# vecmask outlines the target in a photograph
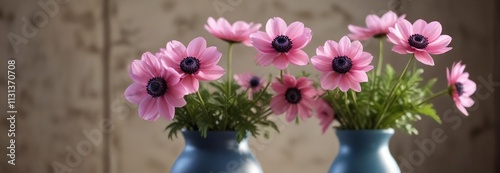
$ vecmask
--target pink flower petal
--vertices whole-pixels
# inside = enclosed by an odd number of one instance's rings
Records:
[[[287,111],[286,112],[286,121],[288,122],[292,122],[296,118],[298,113],[298,109],[297,105],[290,105]]]
[[[470,107],[474,104],[474,100],[469,97],[461,97],[460,100],[461,100],[461,104],[465,107]]]
[[[414,34],[411,23],[405,19],[399,21],[398,22],[395,27],[396,27],[396,30],[399,30],[401,33],[401,35],[405,41],[407,37],[408,38],[413,34]]]
[[[186,105],[187,104],[184,98],[183,97],[179,98],[167,97],[169,96],[165,97],[164,98],[164,99],[168,105],[170,105],[174,107],[182,107]]]
[[[407,48],[402,45],[396,44],[392,47],[392,51],[393,51],[399,54],[408,54],[407,49]]]
[[[283,19],[278,17],[274,17],[274,18],[269,19],[266,25],[266,30],[269,35],[269,37],[273,39],[276,37],[285,33],[287,26],[287,25]]]
[[[150,52],[146,52],[142,55],[141,59],[143,66],[143,67],[145,70],[149,70],[152,76],[155,76],[155,74],[160,74],[161,72],[161,64],[158,58]]]
[[[323,72],[327,72],[332,71],[332,59],[328,57],[319,55],[318,56],[314,56],[311,58],[311,62],[313,65],[313,67],[319,71]]]
[[[339,84],[343,76],[335,72],[331,71],[332,72],[324,73],[322,74],[320,78],[320,82],[321,88],[325,89],[326,90],[332,90],[336,88]]]
[[[373,29],[380,30],[382,29],[381,25],[381,21],[379,17],[375,15],[368,15],[366,18],[365,23],[366,21],[367,28]]]
[[[355,70],[352,70],[348,72],[349,73],[345,75],[348,76],[351,81],[363,82],[367,82],[368,81],[368,77],[366,73],[367,72]]]
[[[311,111],[310,110],[312,109],[308,107],[303,104],[299,104],[297,105],[298,109],[298,115],[300,116],[301,120],[304,120],[308,118],[312,117]]]
[[[212,66],[216,65],[219,61],[222,55],[222,53],[218,51],[216,47],[209,47],[203,50],[203,51],[198,58],[200,60],[200,64],[201,68],[211,67]]]
[[[350,86],[349,82],[349,78],[344,75],[340,75],[343,77],[340,80],[339,85],[340,86],[338,86],[341,91],[343,92],[347,92],[349,90]]]
[[[137,104],[141,103],[145,98],[149,96],[147,93],[146,86],[136,83],[134,83],[127,87],[127,88],[125,91],[125,97],[128,101],[132,103]]]
[[[167,56],[175,61],[179,61],[179,62],[183,59],[187,57],[186,51],[186,47],[181,43],[178,41],[174,40],[170,42],[168,42],[166,47],[167,47],[165,52],[164,52]]]
[[[188,75],[181,80],[182,85],[183,85],[188,93],[194,93],[198,91],[199,87],[199,81],[195,77],[191,75]]]
[[[292,52],[289,52],[287,58],[288,56],[288,61],[293,64],[299,66],[303,66],[308,64],[309,62],[309,58],[307,54],[304,51],[300,50],[296,50]]]
[[[139,105],[139,114],[142,119],[150,121],[155,121],[159,118],[158,113],[157,105],[156,100],[157,102],[156,98],[148,97],[146,97]]]
[[[159,114],[163,117],[168,120],[172,120],[175,114],[175,109],[172,105],[168,104],[166,98],[162,97],[157,99],[157,109],[159,110]]]
[[[414,22],[413,27],[413,32],[418,34],[422,34],[422,35],[426,36],[428,35],[424,35],[423,30],[424,32],[425,27],[427,26],[427,22],[423,21],[425,20],[419,19],[418,20]]]
[[[275,82],[271,83],[271,88],[277,93],[282,93],[287,92],[285,91],[289,88],[288,87],[279,82]]]
[[[416,52],[415,53],[415,58],[420,62],[426,65],[433,66],[434,66],[434,62],[432,58],[427,52],[422,51],[418,51]]]
[[[284,77],[283,78],[282,81],[285,86],[290,87],[295,87],[297,84],[297,82],[295,78],[296,77],[286,74],[282,76]]]
[[[130,66],[129,73],[130,78],[135,82],[145,85],[147,84],[150,79],[154,77],[154,75],[150,70],[150,68],[144,68],[142,61],[138,60],[134,60]]]
[[[307,44],[311,41],[312,37],[304,35],[300,35],[296,37],[297,38],[291,39],[291,40],[293,44],[291,51],[292,50],[296,50],[304,48]]]
[[[187,56],[192,56],[198,58],[202,52],[206,47],[206,42],[204,38],[202,37],[197,37],[190,42],[187,47]]]
[[[435,21],[433,22],[431,22],[423,29],[422,34],[423,35],[427,37],[429,42],[433,42],[441,35],[442,31],[442,27],[440,23]]]
[[[285,98],[284,94],[279,94],[281,95],[275,95],[277,96],[273,97],[270,103],[270,106],[274,114],[278,115],[284,113],[286,108],[289,106],[286,101]]]
[[[327,40],[325,43],[324,48],[324,52],[330,57],[342,56],[344,55],[340,55],[340,52],[338,48],[339,47],[337,42],[331,40]]]
[[[468,116],[468,113],[464,106],[461,104],[459,103],[461,102],[455,101],[455,104],[458,109],[465,115]]]
[[[289,25],[284,34],[285,35],[289,37],[292,40],[299,36],[303,34],[304,30],[304,24],[301,22],[294,22]]]
[[[260,66],[267,66],[273,63],[274,59],[281,54],[277,53],[258,53],[256,57],[256,63]]]
[[[174,85],[180,82],[180,76],[174,69],[167,67],[163,72],[162,76],[165,80],[168,86],[169,85]]]
[[[252,37],[253,45],[258,51],[265,53],[276,53],[276,50],[271,46],[271,42],[260,38],[254,37],[253,39]]]
[[[287,65],[288,67],[289,61],[285,53],[280,53],[275,59],[274,57],[273,64],[274,66],[279,69],[282,70],[286,69]]]
[[[341,55],[348,55],[349,52],[350,54],[351,43],[350,39],[346,36],[343,36],[339,42],[338,45],[338,53]]]
[[[351,43],[351,47],[349,49],[347,54],[346,55],[346,56],[354,58],[356,58],[362,54],[363,52],[363,48],[362,44],[358,41],[355,41]]]
[[[446,35],[442,35],[432,42],[430,42],[426,48],[426,51],[432,54],[441,54],[451,50],[451,47],[445,47],[449,45],[452,39],[450,36]]]
[[[213,66],[205,68],[201,70],[200,70],[196,76],[198,79],[206,81],[210,81],[218,79],[222,76],[223,76],[225,72],[223,68],[219,66]]]

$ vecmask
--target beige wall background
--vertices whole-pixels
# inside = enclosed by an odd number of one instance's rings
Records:
[[[475,96],[476,106],[470,109],[470,117],[460,115],[449,98],[437,99],[435,104],[444,121],[441,125],[425,117],[417,125],[421,134],[414,136],[409,136],[397,131],[390,144],[392,153],[405,172],[444,172],[467,173],[472,172],[491,173],[499,162],[495,160],[495,135],[495,125],[499,123],[495,117],[499,102],[494,102],[494,93],[498,94],[500,82],[498,69],[494,68],[494,33],[495,11],[494,0],[467,1],[439,0],[381,0],[377,1],[355,0],[348,1],[252,0],[213,0],[205,1],[183,0],[148,0],[144,1],[122,0],[89,0],[85,1],[67,0],[23,1],[0,1],[0,39],[1,70],[6,70],[6,59],[16,58],[17,103],[18,109],[16,128],[16,166],[6,165],[7,135],[0,135],[0,172],[25,173],[44,173],[55,172],[54,165],[69,172],[99,173],[167,172],[184,146],[182,137],[172,141],[167,139],[164,129],[169,122],[163,119],[153,123],[141,120],[137,115],[137,107],[127,102],[123,96],[124,89],[131,83],[127,71],[129,63],[146,51],[156,51],[169,41],[175,39],[185,43],[198,36],[206,37],[210,45],[217,46],[221,52],[227,52],[225,43],[212,37],[203,27],[208,17],[224,17],[231,21],[241,20],[265,23],[270,17],[279,16],[290,22],[300,20],[313,30],[313,41],[304,49],[310,56],[314,55],[316,47],[323,44],[326,39],[338,40],[348,33],[347,24],[364,25],[365,15],[372,13],[381,14],[390,9],[407,14],[407,19],[413,21],[420,18],[430,21],[437,20],[443,24],[443,32],[454,37],[451,46],[455,48],[447,54],[435,56],[436,67],[425,67],[427,77],[440,77],[436,90],[446,86],[445,68],[459,59],[466,63],[472,79],[478,83],[478,90]],[[337,153],[338,142],[332,130],[321,136],[318,120],[311,119],[298,125],[284,123],[282,117],[276,118],[282,132],[267,139],[252,139],[251,145],[265,172],[326,172]],[[276,73],[273,68],[252,67],[255,50],[240,45],[235,47],[235,73],[251,71],[261,74]],[[443,130],[447,138],[443,143],[434,143],[434,151],[424,152],[416,143],[432,140],[432,132]],[[385,50],[387,59],[400,70],[407,60],[390,52],[390,46],[386,43]],[[57,2],[57,11],[47,15],[39,3]],[[11,33],[24,37],[23,43],[13,47],[6,36]],[[378,44],[369,41],[364,43],[366,49],[376,54]],[[292,72],[306,71],[314,72],[312,66],[291,68]],[[2,117],[0,131],[6,132],[9,123]],[[220,14],[213,4],[226,5],[227,10]],[[29,23],[36,25],[35,30],[22,30]],[[1,82],[0,91],[6,91],[6,82]],[[0,75],[1,81],[6,81],[6,75]],[[6,105],[6,99],[0,99],[1,105]],[[5,92],[0,92],[1,98],[6,98]],[[225,66],[226,61],[222,60],[221,65]]]

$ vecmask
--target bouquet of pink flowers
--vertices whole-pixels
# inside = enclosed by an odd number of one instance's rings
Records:
[[[423,70],[413,65],[414,59],[426,65],[434,66],[432,55],[442,54],[450,50],[451,36],[441,34],[441,24],[437,22],[426,23],[423,19],[412,23],[390,11],[380,17],[370,14],[366,20],[367,28],[349,25],[350,34],[337,41],[327,40],[323,46],[317,47],[316,54],[310,58],[308,54],[302,50],[312,40],[312,31],[299,21],[288,24],[279,17],[269,19],[264,32],[259,30],[262,25],[240,21],[231,24],[223,18],[215,19],[209,18],[204,28],[212,35],[228,43],[228,52],[226,56],[228,67],[224,69],[217,65],[222,56],[216,47],[208,47],[204,38],[200,37],[194,39],[186,46],[182,43],[174,40],[167,43],[166,47],[155,53],[145,52],[140,60],[134,60],[130,66],[129,75],[134,82],[125,90],[125,97],[131,102],[139,105],[139,116],[145,120],[154,121],[161,117],[173,121],[167,127],[170,139],[181,129],[199,131],[203,137],[209,131],[237,131],[239,141],[249,134],[255,136],[268,131],[261,128],[269,127],[278,131],[277,125],[268,118],[273,114],[277,115],[284,114],[288,122],[303,120],[311,117],[315,114],[320,119],[323,132],[329,128],[334,120],[338,120],[340,129],[376,129],[399,128],[409,133],[418,133],[411,123],[421,119],[419,115],[426,115],[440,123],[440,118],[429,101],[441,95],[448,94],[452,96],[458,109],[467,115],[465,108],[475,104],[470,97],[475,91],[476,87],[475,83],[468,79],[468,73],[464,72],[465,66],[459,62],[453,65],[451,70],[446,70],[449,88],[435,94],[431,89],[436,79],[425,81],[422,77]],[[233,75],[231,69],[232,47],[239,43],[255,48],[257,52],[255,59],[258,66],[274,65],[279,71],[279,77],[266,79],[260,76],[249,73]],[[403,71],[399,74],[388,64],[384,66],[382,46],[385,40],[393,44],[392,50],[399,54],[409,54],[408,62]],[[373,55],[364,51],[361,42],[352,40],[366,40],[372,38],[379,39],[380,49],[376,67],[372,66]],[[320,77],[304,74],[300,76],[293,76],[286,71],[288,65],[304,66],[310,63],[321,73]],[[227,76],[225,80],[219,80],[223,75]],[[316,84],[312,79],[319,79]],[[208,82],[200,84],[200,80]]]

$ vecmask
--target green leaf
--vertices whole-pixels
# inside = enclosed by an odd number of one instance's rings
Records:
[[[433,119],[440,124],[442,123],[441,119],[440,118],[437,114],[435,109],[433,108],[433,104],[426,104],[422,105],[418,108],[415,110],[420,114],[422,114],[427,116]]]

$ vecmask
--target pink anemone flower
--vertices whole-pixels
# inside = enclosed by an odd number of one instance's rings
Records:
[[[278,17],[268,19],[266,26],[266,32],[259,31],[251,35],[252,43],[254,47],[259,51],[256,60],[257,64],[261,66],[267,66],[272,64],[277,68],[281,70],[285,69],[289,63],[300,66],[308,65],[309,61],[309,57],[305,52],[301,50],[303,48],[311,41],[312,37],[311,29],[304,27],[304,24],[300,22],[293,22],[288,27],[284,20]]]
[[[395,26],[396,22],[400,20],[405,18],[405,15],[403,15],[398,18],[397,14],[392,11],[388,11],[381,17],[378,16],[374,14],[371,14],[366,17],[366,26],[368,27],[364,28],[359,26],[352,25],[348,25],[348,29],[352,33],[348,35],[351,39],[356,40],[367,40],[373,37],[378,38],[385,37],[389,32],[389,28]]]
[[[313,85],[312,81],[305,77],[301,77],[297,79],[293,76],[289,75],[283,75],[282,83],[279,79],[271,84],[272,89],[276,92],[276,96],[273,97],[270,103],[270,106],[274,114],[278,115],[286,112],[286,120],[289,122],[293,121],[299,115],[303,121],[306,118],[310,118],[312,115],[312,108],[314,108],[314,104],[315,102],[314,97],[316,96],[317,92]]]
[[[449,35],[441,35],[442,27],[440,23],[435,21],[428,23],[426,21],[419,19],[413,25],[408,21],[402,18],[394,27],[389,29],[390,33],[387,35],[390,42],[394,44],[392,51],[401,54],[414,54],[415,58],[420,62],[427,65],[434,66],[434,61],[430,54],[442,54],[452,49],[451,47],[447,47],[450,43],[452,39]]]
[[[208,81],[219,79],[224,73],[224,69],[217,65],[220,59],[222,54],[218,51],[216,47],[206,47],[206,40],[201,37],[197,37],[188,44],[187,48],[181,43],[175,40],[168,43],[166,49],[163,53],[166,56],[161,59],[165,66],[175,69],[181,76],[181,82],[189,93],[193,93],[199,90],[199,80]]]
[[[448,83],[448,86],[450,90],[450,94],[454,101],[456,106],[464,115],[468,115],[466,108],[470,107],[474,104],[474,100],[470,98],[472,94],[476,91],[476,83],[469,79],[469,73],[464,71],[466,66],[461,64],[461,62],[453,63],[451,70],[451,74],[449,69],[447,67],[446,71]]]
[[[237,21],[231,25],[226,19],[222,18],[217,19],[217,22],[213,17],[209,17],[205,26],[205,28],[209,33],[218,38],[228,42],[238,43],[242,43],[248,46],[252,46],[251,41],[249,35],[259,30],[262,24],[257,23],[255,24],[251,22],[247,23],[243,21]]]
[[[235,73],[234,77],[235,81],[242,87],[245,89],[247,89],[251,92],[248,93],[250,99],[251,97],[252,99],[253,94],[258,92],[262,90],[265,86],[265,82],[263,78],[259,76],[254,75],[250,73],[245,73],[237,75]]]
[[[146,52],[142,56],[141,60],[134,60],[131,65],[129,71],[129,76],[134,81],[126,90],[124,95],[129,102],[139,105],[139,115],[143,120],[156,121],[161,116],[169,120],[173,120],[175,113],[175,107],[183,107],[186,103],[183,97],[188,93],[180,83],[180,75],[173,69],[162,66],[158,58],[150,52]]]
[[[373,58],[371,54],[363,51],[363,47],[359,41],[355,41],[351,43],[350,39],[345,35],[338,43],[331,40],[325,42],[324,46],[320,46],[316,49],[317,55],[312,57],[311,61],[315,69],[319,70],[321,72],[320,83],[321,87],[326,90],[332,90],[338,87],[341,91],[346,92],[350,89],[359,92],[361,91],[360,83],[369,81],[366,73],[374,68],[370,64]]]
[[[334,111],[333,109],[327,101],[321,98],[319,98],[316,102],[317,107],[316,109],[317,117],[320,121],[320,125],[322,126],[322,133],[324,134],[329,127],[330,127],[334,120]]]

